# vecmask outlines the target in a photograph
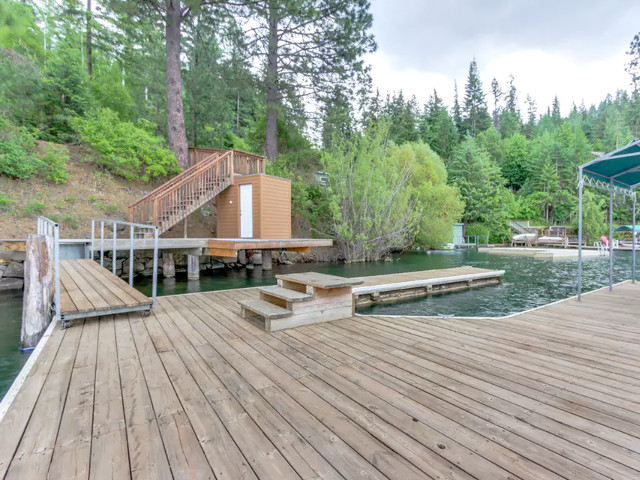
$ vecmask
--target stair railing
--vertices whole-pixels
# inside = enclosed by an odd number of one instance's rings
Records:
[[[129,221],[134,222],[142,223],[146,222],[149,217],[150,212],[145,212],[144,206],[150,200],[168,190],[195,172],[205,168],[211,163],[216,161],[216,158],[220,157],[221,152],[214,152],[207,157],[206,159],[194,166],[185,170],[149,193],[133,204],[129,206]]]
[[[156,189],[146,195],[135,203],[129,206],[129,221],[136,223],[150,223],[158,225],[152,221],[156,217],[153,210],[154,204],[154,200],[165,193],[174,189],[185,180],[205,170],[222,159],[221,152],[216,152],[208,156],[207,159],[182,172],[178,175]]]
[[[153,224],[160,227],[160,231],[164,232],[190,214],[194,210],[213,198],[227,187],[233,183],[233,151],[228,151],[227,153],[217,158],[215,162],[211,162],[207,166],[192,173],[170,189],[165,191],[153,199]]]
[[[190,161],[198,161],[194,165],[140,199],[129,207],[129,222],[148,224],[160,227],[161,233],[167,230],[185,217],[195,209],[210,200],[234,182],[234,175],[238,174],[243,175],[265,173],[265,159],[259,156],[236,150],[198,149],[190,149]],[[207,154],[203,160],[198,159]]]

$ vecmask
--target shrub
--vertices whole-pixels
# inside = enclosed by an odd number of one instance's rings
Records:
[[[69,158],[67,150],[65,147],[57,145],[47,145],[40,159],[40,173],[48,180],[50,180],[57,184],[62,183],[66,183],[70,176],[70,174],[67,169],[67,162]]]
[[[5,195],[0,193],[0,210],[8,209],[12,205],[16,202],[15,201],[6,197]]]
[[[46,206],[43,202],[39,202],[35,201],[36,202],[29,202],[24,206],[22,211],[22,215],[26,217],[32,217],[40,214],[45,211]]]
[[[66,227],[67,226],[75,230],[79,228],[78,222],[77,218],[71,215],[67,215],[63,217],[62,218],[62,223],[64,223]]]
[[[40,164],[39,160],[35,152],[35,139],[25,127],[15,127],[8,123],[4,118],[0,117],[0,174],[4,173],[9,177],[25,179],[30,178],[37,174]]]
[[[110,216],[114,215],[120,212],[120,208],[119,205],[111,204],[112,205],[107,205],[105,209],[105,213]]]
[[[90,202],[95,202],[97,200],[97,196],[93,195],[91,195],[87,197],[87,200]]]
[[[82,140],[90,144],[100,155],[98,163],[112,173],[130,180],[141,178],[146,182],[152,178],[170,175],[180,171],[177,161],[171,151],[164,147],[163,140],[152,133],[153,125],[145,121],[140,121],[136,124],[121,121],[116,112],[109,109],[102,109],[84,117],[77,117],[71,120],[71,124]]]

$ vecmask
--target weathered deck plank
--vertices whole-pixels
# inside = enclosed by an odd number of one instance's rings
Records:
[[[603,290],[585,295],[583,303],[569,300],[501,319],[360,316],[271,334],[240,318],[238,301],[259,297],[257,288],[163,297],[148,319],[133,313],[96,318],[65,330],[55,329],[0,425],[0,475],[18,478],[83,478],[104,476],[146,478],[345,478],[550,479],[639,479],[640,475],[640,286],[625,283],[610,292]],[[95,266],[74,264],[65,272],[79,277],[70,287],[73,294],[98,294],[108,304],[124,300],[113,290],[117,283],[92,287],[93,293],[77,283]]]

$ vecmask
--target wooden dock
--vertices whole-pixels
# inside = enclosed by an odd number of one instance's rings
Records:
[[[61,320],[67,320],[136,311],[151,310],[152,300],[109,271],[90,259],[60,260],[61,308]]]
[[[149,317],[127,314],[80,321],[70,329],[51,329],[23,383],[15,387],[16,395],[0,421],[0,476],[10,478],[251,478],[272,479],[311,478],[583,479],[640,479],[640,285],[627,283],[585,295],[581,303],[571,299],[502,319],[357,317],[269,334],[239,317],[238,301],[258,297],[256,288],[162,297]]]
[[[457,291],[500,283],[504,276],[504,270],[492,270],[468,266],[463,266],[446,269],[438,269],[361,277],[362,284],[353,288],[353,295],[358,306],[366,305],[374,303],[392,302],[415,298],[423,297],[434,294]]]
[[[528,247],[483,247],[478,249],[479,252],[495,255],[521,256],[532,257],[539,260],[557,260],[578,259],[578,248],[550,248]],[[583,258],[595,258],[609,256],[605,253],[600,253],[597,249],[589,248],[583,248]]]

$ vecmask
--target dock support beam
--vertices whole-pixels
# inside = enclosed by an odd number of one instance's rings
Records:
[[[166,253],[166,252],[162,254],[162,260],[163,278],[170,278],[175,277],[175,266],[174,255],[171,253]]]
[[[188,280],[198,280],[200,275],[200,270],[199,255],[187,255],[187,266]]]
[[[272,251],[270,250],[262,250],[262,270],[272,270]]]
[[[29,350],[35,347],[49,325],[52,319],[54,267],[53,263],[54,257],[52,242],[48,243],[45,235],[29,234],[26,241],[26,257],[24,265],[24,290],[21,335],[21,346],[23,350]]]
[[[637,194],[634,188],[633,195],[633,206],[632,210],[633,220],[632,229],[633,227],[632,242],[632,283],[636,283],[636,240],[637,242],[636,235],[637,237],[636,228],[636,204]]]
[[[610,191],[609,214],[609,291],[612,291],[613,285],[613,254],[614,256],[613,247],[613,209],[614,189],[613,178],[610,181]]]
[[[584,180],[582,167],[579,168],[578,184],[579,206],[579,216],[578,239],[578,258],[577,291],[577,300],[581,302],[582,284],[582,252],[583,230],[583,200]]]

